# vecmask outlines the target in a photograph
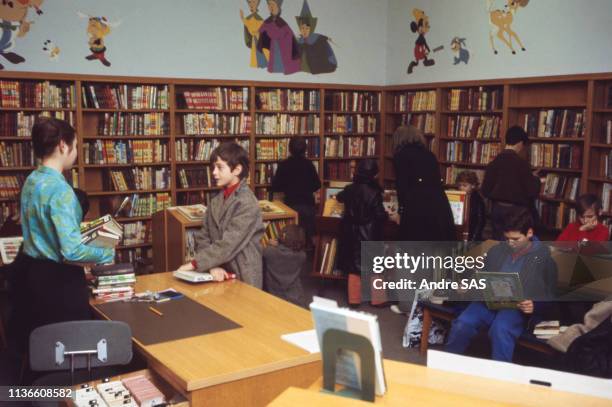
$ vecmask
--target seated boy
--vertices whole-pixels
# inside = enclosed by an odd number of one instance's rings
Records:
[[[249,171],[249,163],[248,154],[241,146],[234,142],[222,143],[211,155],[211,162],[214,167],[213,177],[218,187],[223,189],[211,201],[206,211],[202,227],[195,237],[196,253],[194,261],[181,266],[178,270],[209,272],[217,282],[228,278],[228,272],[235,273],[239,279],[258,288],[262,288],[262,249],[260,241],[264,231],[261,214],[257,200],[246,181]]]
[[[528,209],[520,209],[505,220],[504,231],[505,240],[489,250],[486,257],[484,270],[490,272],[518,273],[523,287],[523,293],[526,299],[517,304],[517,309],[490,310],[484,302],[473,302],[453,321],[445,350],[449,352],[463,354],[481,328],[487,327],[492,347],[492,360],[511,362],[516,342],[526,328],[527,322],[531,319],[530,325],[538,322],[547,305],[540,300],[552,300],[557,282],[556,264],[551,257],[549,248],[541,243],[533,233],[534,223]]]
[[[577,221],[569,224],[563,231],[557,239],[557,241],[579,242],[584,241],[597,241],[604,242],[609,240],[609,231],[607,227],[599,222],[599,218],[602,209],[601,202],[597,196],[593,194],[583,194],[576,201],[576,210],[578,217]]]

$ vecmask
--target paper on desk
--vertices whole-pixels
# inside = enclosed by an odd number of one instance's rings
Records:
[[[281,338],[286,341],[292,344],[305,350],[310,353],[319,353],[320,350],[315,329],[305,331],[282,335]]]

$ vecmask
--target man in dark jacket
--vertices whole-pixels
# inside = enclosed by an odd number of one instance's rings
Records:
[[[557,270],[555,262],[551,257],[549,248],[541,243],[533,233],[533,221],[527,209],[522,209],[506,220],[504,231],[506,242],[500,243],[489,250],[486,257],[485,270],[491,272],[518,273],[523,288],[524,300],[518,303],[517,309],[490,310],[484,302],[472,302],[453,322],[446,347],[447,352],[463,354],[473,339],[482,327],[487,327],[492,347],[492,360],[511,362],[516,342],[527,327],[539,322],[548,310],[551,301],[554,297],[557,280]]]
[[[524,130],[518,126],[513,126],[506,132],[506,147],[487,167],[481,191],[484,196],[492,201],[491,217],[494,238],[498,240],[504,240],[502,226],[505,218],[511,215],[521,208],[526,208],[530,210],[532,216],[537,220],[537,214],[535,210],[535,199],[539,196],[541,182],[537,176],[533,175],[529,163],[519,155],[527,147],[529,140]]]

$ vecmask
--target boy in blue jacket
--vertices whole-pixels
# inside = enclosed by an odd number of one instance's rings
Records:
[[[505,220],[504,231],[505,240],[489,250],[485,262],[485,271],[493,272],[519,273],[525,299],[518,304],[516,309],[490,310],[484,302],[472,302],[453,322],[445,350],[454,353],[463,354],[480,329],[486,326],[492,347],[492,360],[511,362],[516,342],[526,329],[527,325],[531,326],[540,320],[548,304],[536,300],[553,299],[557,280],[557,267],[551,256],[549,248],[541,243],[534,234],[534,222],[528,209],[521,209]]]

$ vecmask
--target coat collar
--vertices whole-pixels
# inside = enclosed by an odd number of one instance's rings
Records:
[[[210,206],[211,214],[218,226],[228,210],[240,197],[248,187],[246,180],[241,180],[239,185],[237,189],[226,199],[225,199],[223,195],[223,191],[220,191],[216,199],[211,200]]]

